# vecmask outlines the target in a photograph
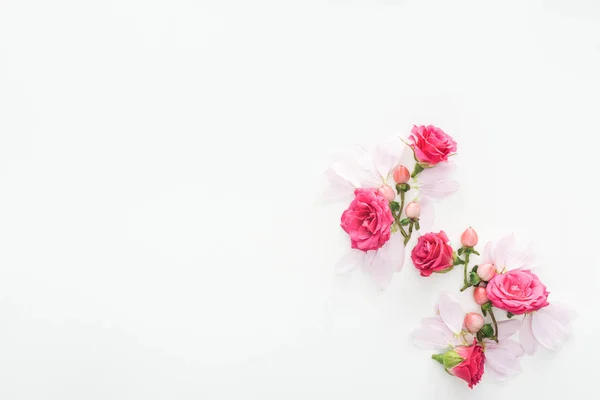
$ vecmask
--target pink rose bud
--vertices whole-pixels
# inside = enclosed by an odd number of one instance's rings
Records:
[[[487,295],[486,290],[484,287],[475,287],[474,292],[474,298],[475,302],[479,305],[483,305],[489,301],[489,299]]]
[[[487,282],[491,280],[494,276],[496,272],[495,266],[492,264],[483,264],[478,266],[477,273],[480,279]]]
[[[467,313],[464,319],[464,324],[468,332],[474,334],[478,332],[482,328],[485,323],[483,316],[479,314],[474,312],[469,312],[471,313]]]
[[[393,201],[395,199],[396,195],[394,191],[390,186],[386,184],[379,188],[379,193],[389,201]]]
[[[406,183],[410,180],[410,173],[408,169],[403,165],[399,165],[394,169],[393,174],[394,181],[399,184]]]
[[[408,218],[414,219],[419,218],[421,212],[421,208],[419,204],[415,202],[410,202],[406,207],[405,211]]]
[[[476,232],[473,228],[470,227],[466,230],[465,230],[461,236],[461,242],[462,246],[467,247],[474,247],[478,242],[478,236]]]

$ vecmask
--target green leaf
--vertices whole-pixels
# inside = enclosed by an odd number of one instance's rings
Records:
[[[419,221],[417,218],[415,221],[415,226],[416,230],[420,230],[420,226]]]
[[[492,303],[490,302],[488,302],[482,305],[482,310],[488,311],[491,310],[492,306]]]
[[[466,248],[462,247],[458,249],[458,255],[462,255],[465,249]]]
[[[507,312],[507,318],[510,318],[508,319],[512,318],[515,314],[511,313],[512,312]]]
[[[477,255],[480,255],[479,251],[478,253],[474,248],[471,248],[471,252]]]
[[[483,308],[483,305],[481,308],[483,316],[487,316],[487,310]]]
[[[494,330],[492,326],[492,324],[488,323],[483,326],[480,331],[484,337],[489,338],[493,337],[494,335]]]
[[[473,272],[477,272],[478,266],[479,265],[475,265],[472,269],[471,271]]]
[[[469,283],[470,283],[474,286],[476,286],[480,281],[480,279],[476,272],[471,271],[469,277]]]
[[[398,212],[400,209],[400,204],[396,201],[392,201],[388,204],[390,205],[390,209],[394,212]]]
[[[440,271],[436,271],[434,272],[439,273],[444,274],[449,272],[455,267],[453,266],[450,267],[444,270]]]
[[[406,226],[404,225],[408,225],[411,221],[411,219],[409,218],[405,218],[400,221],[401,225]]]

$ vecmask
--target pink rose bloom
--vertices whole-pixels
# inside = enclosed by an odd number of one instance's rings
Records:
[[[457,151],[457,145],[453,138],[441,130],[441,129],[431,125],[425,126],[414,126],[409,137],[410,146],[413,150],[418,161],[421,163],[433,166],[443,161],[447,161],[449,156]]]
[[[449,240],[444,231],[437,233],[428,233],[418,238],[418,242],[412,251],[411,256],[414,266],[420,270],[420,275],[425,277],[429,276],[434,272],[441,272],[453,267],[454,263],[452,247],[448,244]]]
[[[505,310],[513,314],[522,314],[539,310],[549,305],[547,298],[549,294],[545,286],[535,274],[528,270],[513,270],[503,274],[495,274],[493,278],[489,281],[486,287],[486,293],[491,302],[494,307]]]
[[[391,229],[394,218],[390,209],[388,200],[384,197],[375,189],[367,189],[359,188],[355,190],[355,197],[347,210],[342,214],[341,221],[341,228],[350,235],[352,248],[358,249],[363,251],[376,250],[383,246],[390,239]]]
[[[452,368],[448,369],[448,372],[457,377],[466,381],[471,389],[480,381],[484,371],[485,356],[482,347],[476,344],[469,346],[460,346],[455,348],[454,350],[463,360],[461,363]]]

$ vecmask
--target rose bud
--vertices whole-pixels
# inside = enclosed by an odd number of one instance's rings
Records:
[[[461,236],[461,243],[463,247],[474,247],[478,242],[478,236],[476,232],[473,228],[470,227],[466,230],[465,230]]]
[[[420,217],[421,209],[420,205],[415,202],[411,202],[406,206],[405,211],[406,215],[408,218],[415,219]]]
[[[477,274],[481,279],[482,280],[487,282],[491,280],[495,274],[496,272],[495,266],[492,264],[483,264],[478,266],[477,270]]]
[[[393,201],[395,199],[396,195],[394,191],[390,186],[386,184],[379,188],[379,193],[389,201]]]
[[[485,323],[483,316],[479,314],[474,312],[469,312],[471,313],[467,313],[464,319],[464,324],[468,332],[474,334],[478,332],[482,328]]]
[[[475,340],[472,346],[459,346],[442,354],[436,354],[432,355],[433,359],[441,363],[450,374],[466,381],[471,389],[475,385],[479,383],[484,372],[485,355],[481,346]]]
[[[473,295],[474,295],[474,299],[475,301],[478,305],[482,305],[488,302],[489,300],[488,295],[487,297],[486,289],[483,287],[475,287]]]
[[[410,180],[410,173],[408,169],[403,165],[399,165],[394,169],[393,174],[394,181],[399,184],[406,183]]]

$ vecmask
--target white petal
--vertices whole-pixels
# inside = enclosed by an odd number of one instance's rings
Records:
[[[485,358],[491,367],[502,374],[509,375],[516,375],[522,371],[520,364],[519,358],[509,351],[499,346],[486,346]]]
[[[329,182],[329,186],[325,190],[323,197],[325,202],[331,202],[344,201],[349,202],[353,199],[355,187],[347,179],[340,175],[332,168],[329,168],[324,172]]]
[[[340,259],[335,266],[335,274],[343,274],[348,272],[362,265],[364,261],[365,253],[359,250],[353,249],[349,249]]]
[[[444,322],[452,332],[458,334],[462,329],[465,314],[459,302],[453,297],[447,293],[442,293],[439,298],[438,306],[439,312],[441,317]]]
[[[553,305],[551,305],[532,314],[532,331],[535,338],[541,345],[549,349],[554,350],[558,349],[564,342],[570,334],[570,318],[561,311],[549,309]]]
[[[412,332],[410,336],[414,344],[420,347],[431,349],[444,349],[450,347],[450,346],[444,335],[437,331],[425,328],[420,328]]]
[[[334,155],[334,160],[332,167],[336,173],[352,183],[354,187],[371,188],[382,186],[383,181],[376,168],[371,157],[365,149],[360,146],[354,146],[344,152]]]
[[[441,199],[457,191],[459,187],[459,183],[449,178],[450,173],[454,170],[454,166],[451,164],[439,164],[434,167],[426,169],[418,175],[417,180],[421,196],[431,199]]]
[[[381,143],[376,144],[371,152],[374,163],[380,175],[385,179],[396,165],[398,164],[402,156],[405,147],[397,136]]]
[[[512,319],[498,322],[498,340],[502,341],[503,340],[507,339],[518,331],[521,326],[522,322],[520,319]]]
[[[506,261],[508,257],[508,254],[514,246],[515,242],[514,234],[511,234],[500,239],[494,248],[492,252],[492,257],[497,268],[500,272],[506,265]]]
[[[434,205],[431,200],[426,198],[422,198],[419,202],[421,208],[421,212],[419,220],[420,232],[430,232],[433,227],[435,216],[435,209]]]
[[[385,245],[375,251],[371,251],[367,252],[365,260],[366,266],[366,271],[381,289],[386,289],[389,285],[392,279],[394,272],[401,270],[404,263],[404,247],[400,234],[393,234]]]
[[[484,365],[484,371],[486,376],[491,376],[492,378],[493,379],[497,381],[502,382],[506,381],[509,377],[507,375],[500,372],[493,368],[486,359],[485,367]]]
[[[494,262],[492,258],[492,242],[488,241],[485,246],[483,252],[483,263],[486,264],[493,264]]]
[[[526,354],[531,355],[535,353],[537,346],[537,341],[533,335],[532,328],[532,320],[531,315],[526,315],[523,320],[521,327],[519,330],[519,341],[522,347]]]

